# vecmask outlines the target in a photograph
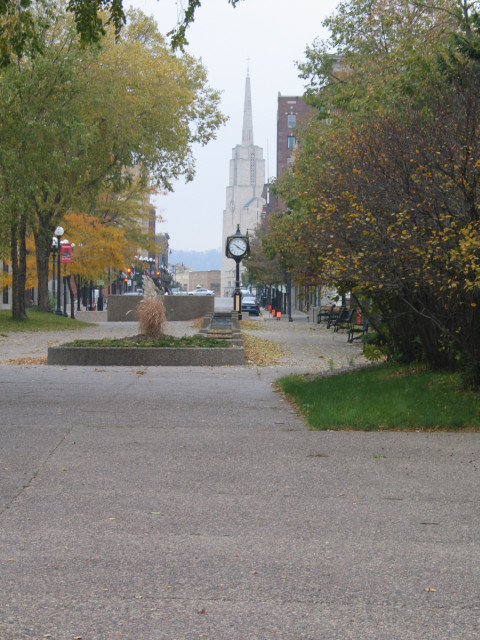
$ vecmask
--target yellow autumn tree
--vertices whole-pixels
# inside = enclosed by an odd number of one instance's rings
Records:
[[[329,121],[313,120],[292,170],[279,184],[280,194],[298,218],[294,231],[311,227],[309,245],[317,248],[319,276],[349,287],[360,305],[376,310],[379,329],[389,355],[406,361],[423,360],[433,367],[459,368],[467,387],[480,387],[480,284],[479,277],[480,185],[479,176],[480,136],[480,16],[475,13],[455,13],[461,3],[450,1],[449,31],[439,32],[439,45],[429,62],[418,59],[418,50],[406,52],[414,67],[410,68],[398,54],[398,43],[382,52],[367,47],[383,35],[378,28],[385,17],[388,36],[401,34],[399,13],[383,14],[384,4],[375,2],[369,14],[367,4],[353,0],[342,7],[364,11],[353,26],[354,12],[343,12],[334,24],[339,39],[346,22],[352,30],[342,33],[348,50],[346,75],[323,90],[316,103],[331,108]],[[390,60],[388,83],[367,75],[368,56]],[[280,246],[285,239],[280,228],[271,243]],[[375,37],[365,38],[359,27],[369,25]],[[416,48],[408,33],[400,42]],[[352,37],[356,26],[361,43]],[[304,253],[299,252],[300,261],[306,263]],[[392,6],[410,5],[400,1]],[[355,79],[359,85],[353,94]]]
[[[25,259],[24,241],[29,229],[35,237],[38,280],[39,308],[48,308],[48,262],[53,231],[70,211],[95,211],[99,193],[109,191],[121,197],[131,180],[131,168],[136,167],[142,185],[150,179],[153,186],[170,190],[174,180],[182,176],[189,181],[194,175],[193,144],[208,144],[226,118],[218,111],[219,93],[209,87],[205,68],[191,56],[173,54],[153,20],[138,12],[129,12],[127,24],[117,39],[112,28],[108,28],[99,48],[81,47],[74,35],[75,28],[70,19],[59,11],[58,18],[42,31],[43,56],[20,57],[0,74],[0,108],[4,116],[0,121],[0,193],[0,239],[9,242],[13,273],[13,317],[24,317]]]

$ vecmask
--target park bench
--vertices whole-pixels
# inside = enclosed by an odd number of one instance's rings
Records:
[[[356,313],[356,308],[349,309],[351,310],[345,309],[342,315],[337,318],[334,324],[334,332],[338,332],[340,329],[349,330]]]
[[[331,307],[321,306],[317,316],[317,324],[320,324],[321,322],[322,317],[327,318],[327,322],[329,321],[328,320],[334,312],[335,308],[335,304],[332,304]]]
[[[348,313],[347,309],[345,306],[341,306],[339,310],[337,310],[334,306],[331,310],[328,317],[327,322],[327,328],[334,326],[337,321],[341,318],[343,318],[346,312]]]
[[[351,343],[355,340],[360,339],[368,332],[368,320],[369,319],[365,318],[360,320],[357,324],[357,321],[352,322],[348,330],[348,342]]]

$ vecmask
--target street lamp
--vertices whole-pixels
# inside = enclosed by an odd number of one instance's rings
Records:
[[[61,307],[61,290],[60,292],[61,284],[61,253],[60,244],[61,238],[64,233],[64,229],[59,225],[55,230],[54,234],[55,234],[57,242],[57,308],[55,313],[58,315],[63,315]]]
[[[291,277],[290,273],[287,273],[286,281],[287,283],[287,299],[288,321],[291,322],[293,321],[291,310],[292,312],[291,306],[292,308],[291,292],[292,284]]]
[[[56,275],[55,271],[56,265],[56,254],[58,247],[58,242],[57,238],[53,235],[51,243],[52,261],[52,291],[54,301],[56,296]]]
[[[68,318],[67,307],[67,281],[69,276],[67,276],[67,264],[65,261],[64,265],[63,286],[63,315]],[[69,246],[72,251],[75,246],[75,243],[69,243],[66,238],[60,243]],[[71,317],[74,318],[74,313],[73,302],[72,300],[71,311]]]
[[[149,273],[150,277],[153,277],[155,264],[155,258],[149,257],[147,258],[149,265]]]

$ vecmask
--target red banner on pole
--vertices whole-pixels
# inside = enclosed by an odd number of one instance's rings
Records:
[[[61,244],[61,248],[60,259],[61,263],[72,263],[71,243],[63,243],[65,244]]]

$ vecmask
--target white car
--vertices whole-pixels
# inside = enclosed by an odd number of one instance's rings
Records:
[[[203,287],[197,286],[195,290],[193,291],[188,292],[188,295],[202,295],[213,296],[215,295],[214,291],[208,289]]]

